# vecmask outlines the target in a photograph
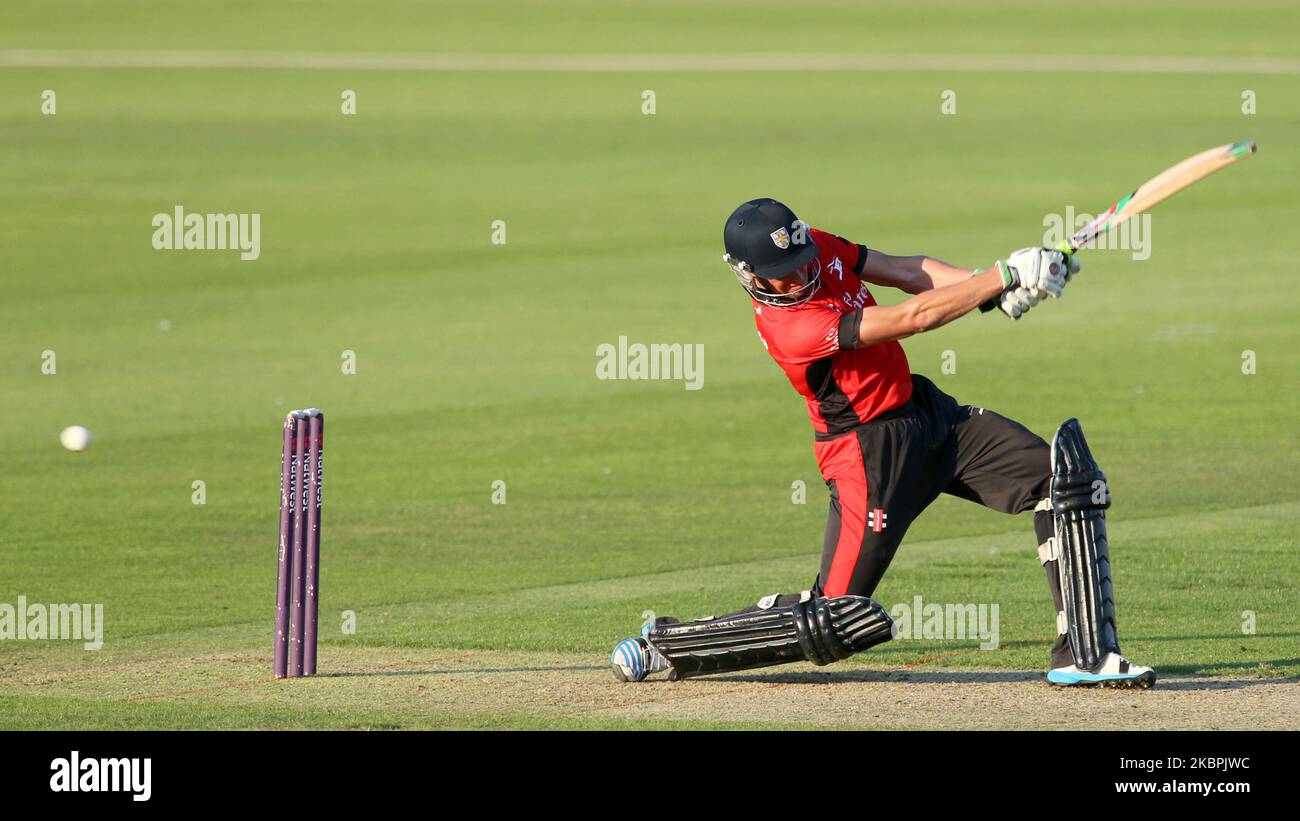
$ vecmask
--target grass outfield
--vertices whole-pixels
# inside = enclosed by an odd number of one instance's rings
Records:
[[[525,3],[171,3],[165,16],[140,4],[81,1],[0,11],[0,463],[0,602],[102,602],[105,646],[91,653],[70,642],[0,641],[0,727],[426,727],[924,726],[969,683],[1028,706],[973,718],[970,726],[1043,726],[1111,704],[1117,720],[1157,726],[1270,726],[1300,714],[1299,677],[1300,355],[1295,280],[1300,164],[1300,11],[1291,3],[1242,3],[1225,24],[1221,3],[1092,3],[1088,13],[1122,25],[1083,25],[1049,41],[1063,13],[1028,3],[769,4]],[[689,618],[738,608],[769,592],[807,588],[818,566],[826,504],[802,404],[758,343],[745,299],[719,258],[722,219],[743,198],[777,195],[811,223],[880,249],[982,265],[1041,238],[1043,213],[1100,210],[1166,166],[1205,147],[1256,138],[1261,153],[1157,207],[1149,261],[1119,250],[1089,251],[1065,299],[1016,322],[980,315],[903,343],[914,368],[960,400],[1005,412],[1047,437],[1062,419],[1078,415],[1113,486],[1112,555],[1123,649],[1169,679],[1150,693],[1046,699],[1038,682],[1055,625],[1028,515],[1014,519],[945,497],[914,525],[875,598],[999,604],[1000,649],[954,640],[896,641],[824,671],[805,666],[679,686],[615,687],[606,653],[651,610]],[[315,681],[270,681],[280,419],[290,407],[322,406],[328,419],[321,582],[321,673]],[[283,53],[609,56],[600,70],[550,71],[93,67],[86,50]],[[1087,65],[1150,56],[1154,67],[1114,72],[674,70],[682,55],[740,56],[746,47],[796,55],[1065,53]],[[260,212],[261,254],[153,251],[151,218],[180,204],[190,212]],[[704,385],[596,380],[596,346],[620,338],[705,345]],[[96,441],[80,456],[58,446],[60,429],[85,424]],[[661,54],[659,70],[632,69],[628,54]],[[38,65],[16,50],[69,50]],[[358,114],[339,114],[342,90],[356,90]],[[43,90],[57,93],[57,114],[41,115]],[[808,504],[790,503],[795,480],[808,483]],[[507,244],[491,244],[492,221],[505,220]],[[956,115],[939,112],[944,90],[956,92]],[[1205,60],[1173,71],[1156,57]],[[656,114],[640,113],[645,89],[656,92]],[[1258,114],[1242,114],[1243,91],[1255,93]],[[491,503],[496,480],[506,482],[507,504]],[[356,374],[341,372],[344,351],[356,352]],[[1275,60],[1255,73],[1233,60]]]

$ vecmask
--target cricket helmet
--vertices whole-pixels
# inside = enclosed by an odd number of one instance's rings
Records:
[[[802,304],[812,297],[819,284],[820,270],[816,269],[803,285],[787,293],[779,294],[763,290],[756,279],[784,279],[817,258],[818,249],[809,233],[809,229],[787,206],[772,198],[757,198],[744,203],[729,216],[724,227],[724,260],[734,271],[743,288],[757,301],[765,305],[786,306]]]

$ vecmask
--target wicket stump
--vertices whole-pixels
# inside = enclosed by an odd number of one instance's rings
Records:
[[[314,675],[316,671],[321,493],[323,478],[323,414],[318,408],[291,411],[284,419],[276,606],[276,633],[274,653],[274,674],[276,678]]]

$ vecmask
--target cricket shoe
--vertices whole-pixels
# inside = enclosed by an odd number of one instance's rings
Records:
[[[648,676],[670,668],[669,661],[650,645],[645,638],[637,637],[623,640],[616,645],[611,654],[611,664],[614,678],[621,682],[640,682]]]
[[[1132,663],[1120,654],[1112,652],[1106,654],[1098,665],[1090,670],[1081,670],[1073,664],[1048,671],[1047,679],[1050,684],[1061,686],[1095,686],[1119,688],[1133,688],[1148,689],[1156,682],[1156,673],[1152,668]]]

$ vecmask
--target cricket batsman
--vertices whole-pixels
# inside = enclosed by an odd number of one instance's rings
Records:
[[[1105,522],[1111,496],[1076,418],[1061,424],[1050,445],[1020,424],[988,409],[960,404],[910,368],[899,340],[937,329],[975,310],[999,310],[1016,320],[1047,298],[1059,298],[1078,267],[1073,255],[1038,247],[1020,249],[986,270],[966,270],[927,256],[891,256],[803,224],[783,203],[765,197],[743,203],[726,219],[723,256],[750,297],[760,341],[806,403],[814,432],[814,452],[831,496],[820,570],[810,590],[795,594],[772,594],[739,613],[687,622],[663,617],[615,647],[610,658],[618,681],[638,681],[667,669],[670,680],[806,660],[822,666],[892,638],[892,618],[872,597],[913,520],[943,492],[1010,514],[1033,511],[1038,557],[1049,581],[1057,630],[1047,680],[1057,686],[1151,687],[1156,673],[1121,656],[1116,627]],[[867,285],[897,288],[914,296],[896,306],[878,306]]]

